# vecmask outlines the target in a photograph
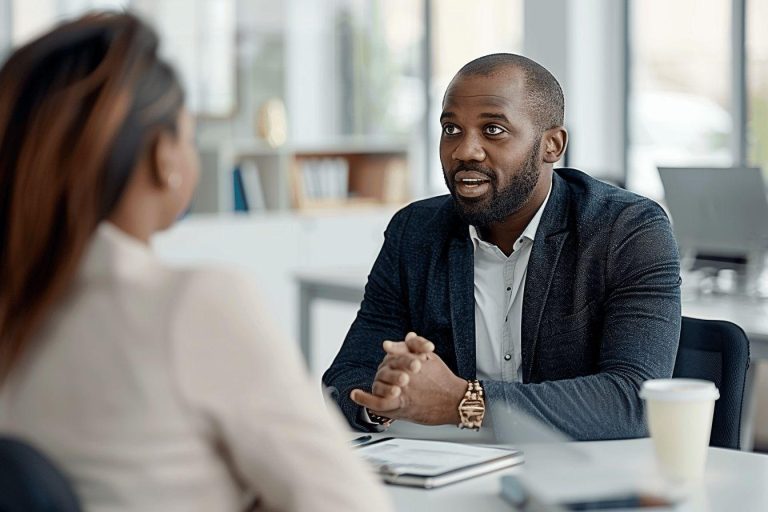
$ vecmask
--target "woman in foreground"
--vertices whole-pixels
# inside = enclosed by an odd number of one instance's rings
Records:
[[[21,436],[50,456],[68,475],[87,511],[229,511],[257,509],[299,511],[390,510],[388,497],[364,465],[346,447],[340,420],[327,412],[303,368],[295,345],[274,330],[247,277],[232,272],[206,269],[174,270],[162,264],[149,248],[151,235],[170,226],[188,204],[198,179],[193,120],[183,105],[183,92],[172,69],[157,56],[157,35],[133,15],[90,15],[61,26],[14,52],[0,71],[0,433]]]

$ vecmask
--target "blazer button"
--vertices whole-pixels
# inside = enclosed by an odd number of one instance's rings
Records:
[[[509,354],[505,354],[504,357],[505,360],[507,361],[511,360],[511,355]]]

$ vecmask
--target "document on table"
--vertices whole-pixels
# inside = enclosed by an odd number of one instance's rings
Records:
[[[517,450],[447,442],[407,439],[385,438],[360,447],[356,450],[376,468],[383,479],[389,483],[429,488],[437,487],[519,464],[523,462],[523,453]]]

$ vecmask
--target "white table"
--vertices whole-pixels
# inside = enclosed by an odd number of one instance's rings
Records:
[[[645,439],[573,443],[558,445],[521,445],[527,461],[519,467],[479,477],[438,489],[428,490],[388,486],[398,511],[480,512],[511,511],[512,507],[500,498],[500,477],[505,474],[516,474],[539,496],[548,500],[577,499],[640,490],[658,490],[667,485],[657,474],[651,440]],[[709,447],[707,468],[704,480],[692,486],[687,492],[687,496],[674,510],[704,512],[763,512],[768,510],[768,455],[755,454]]]

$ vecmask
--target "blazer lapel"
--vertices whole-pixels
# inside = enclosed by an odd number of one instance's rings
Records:
[[[530,382],[539,330],[555,270],[567,235],[568,197],[566,187],[557,174],[553,173],[552,191],[537,231],[527,269],[523,302],[521,342],[522,352],[522,372],[523,382]]]
[[[448,259],[449,295],[453,341],[456,357],[457,368],[459,376],[466,379],[474,379],[476,374],[475,326],[474,311],[474,270],[472,244],[468,234],[468,229],[465,224],[464,234],[456,233],[450,240]]]

